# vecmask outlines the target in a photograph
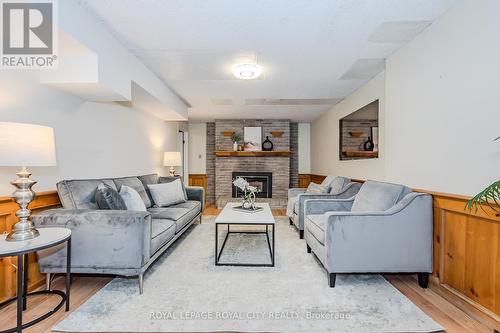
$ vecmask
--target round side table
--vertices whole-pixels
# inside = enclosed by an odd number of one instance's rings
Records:
[[[6,241],[6,235],[0,236],[0,257],[17,256],[17,296],[4,302],[0,303],[0,309],[12,302],[17,300],[17,326],[6,330],[0,331],[0,333],[9,333],[14,332],[21,333],[23,329],[27,328],[49,317],[56,312],[66,303],[66,311],[69,311],[70,290],[71,280],[70,268],[71,264],[71,230],[66,228],[39,228],[40,235],[33,239],[22,241]],[[27,289],[28,269],[28,253],[34,252],[45,249],[64,243],[67,242],[66,279],[66,285],[65,292],[57,290],[45,290],[32,292],[28,293]],[[22,312],[26,310],[27,304],[26,300],[28,296],[38,295],[43,294],[57,295],[61,297],[61,301],[53,309],[39,317],[25,324],[22,323]]]

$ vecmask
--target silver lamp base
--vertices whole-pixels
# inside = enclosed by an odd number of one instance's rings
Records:
[[[19,204],[20,208],[16,213],[16,215],[20,220],[13,226],[13,230],[7,235],[6,240],[9,241],[21,241],[35,238],[39,236],[39,232],[34,226],[31,220],[30,221],[31,212],[28,208],[29,203],[35,198],[35,193],[31,190],[32,186],[37,182],[30,179],[31,173],[24,166],[21,171],[17,173],[18,179],[10,183],[18,189],[13,194],[14,201]]]
[[[175,170],[173,166],[172,165],[169,171],[169,173],[170,177],[174,177],[175,175]]]

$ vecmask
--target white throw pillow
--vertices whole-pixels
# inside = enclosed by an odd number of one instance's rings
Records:
[[[147,185],[149,189],[154,202],[158,207],[167,207],[176,204],[182,203],[186,201],[183,186],[180,179],[175,180],[167,183],[151,184]]]
[[[124,185],[122,185],[120,190],[119,193],[123,200],[124,200],[127,210],[138,211],[147,211],[146,207],[144,202],[137,191],[134,189],[128,186]]]

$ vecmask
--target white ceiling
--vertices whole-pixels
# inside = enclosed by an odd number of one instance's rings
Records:
[[[121,42],[135,54],[170,87],[190,105],[189,120],[206,120],[224,118],[287,118],[299,121],[310,121],[331,107],[333,103],[347,96],[385,68],[385,58],[417,35],[453,4],[453,0],[164,0],[81,0],[82,4],[100,17]],[[236,80],[231,73],[231,67],[236,63],[250,60],[264,67],[264,75],[256,80]]]

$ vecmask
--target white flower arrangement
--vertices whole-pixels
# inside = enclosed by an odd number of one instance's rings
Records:
[[[238,177],[234,180],[233,181],[233,185],[240,189],[243,193],[243,200],[247,202],[253,207],[254,205],[255,197],[255,193],[259,192],[257,188],[255,186],[251,186],[248,182],[248,181],[243,178],[239,177]]]
[[[245,191],[248,186],[250,186],[248,182],[244,179],[244,178],[238,177],[233,181],[233,185],[240,189],[240,190]]]

